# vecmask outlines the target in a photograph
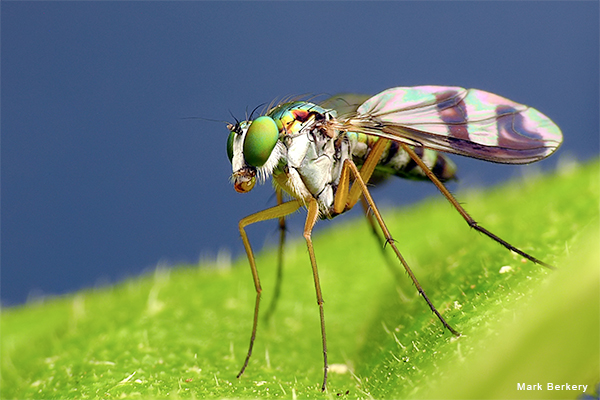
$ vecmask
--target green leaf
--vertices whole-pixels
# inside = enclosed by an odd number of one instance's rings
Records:
[[[381,211],[398,245],[430,298],[451,325],[463,334],[457,339],[443,329],[392,257],[384,257],[365,220],[346,220],[313,236],[324,297],[330,371],[327,393],[321,393],[322,357],[319,317],[310,265],[304,241],[296,238],[287,244],[281,297],[270,321],[260,319],[254,352],[244,376],[235,379],[247,353],[255,296],[254,286],[245,256],[233,263],[219,262],[156,269],[154,273],[109,287],[97,288],[1,310],[1,398],[9,398],[264,398],[576,398],[583,391],[547,390],[547,384],[587,385],[587,393],[593,393],[600,378],[599,321],[599,165],[597,161],[584,166],[564,165],[553,175],[522,178],[491,190],[457,193],[457,198],[479,223],[512,244],[559,268],[554,272],[526,261],[471,229],[441,196],[407,208]],[[256,254],[263,289],[262,312],[266,311],[272,296],[276,272],[276,249],[270,248]],[[518,384],[542,384],[542,391],[519,391]]]

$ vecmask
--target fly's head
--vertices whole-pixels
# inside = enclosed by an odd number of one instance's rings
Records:
[[[280,140],[280,129],[274,120],[268,116],[262,116],[250,121],[243,121],[227,125],[230,132],[227,142],[227,153],[232,166],[233,174],[231,179],[237,192],[244,193],[251,191],[255,185],[257,176],[261,182],[267,179],[272,173],[284,153],[284,147]]]

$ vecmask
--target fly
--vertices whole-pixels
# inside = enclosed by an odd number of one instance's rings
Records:
[[[397,247],[366,185],[375,184],[393,175],[404,178],[430,180],[456,209],[470,226],[512,251],[533,262],[549,268],[553,267],[510,244],[478,224],[464,209],[442,183],[454,178],[456,166],[444,153],[450,153],[498,163],[525,164],[543,159],[555,152],[562,142],[562,133],[556,124],[538,110],[482,90],[440,86],[417,86],[388,89],[372,97],[357,95],[339,95],[318,104],[307,101],[284,102],[268,109],[265,115],[228,125],[227,153],[233,168],[232,182],[236,191],[246,193],[252,190],[257,180],[261,182],[271,178],[277,194],[277,205],[240,219],[239,229],[251,269],[256,295],[252,332],[248,352],[237,378],[245,371],[251,356],[257,329],[259,308],[262,290],[253,252],[245,230],[249,224],[278,218],[280,227],[279,268],[278,282],[280,278],[285,230],[285,217],[303,207],[307,209],[304,233],[312,269],[319,310],[324,363],[322,389],[326,388],[328,367],[327,348],[323,300],[311,235],[317,220],[333,218],[349,210],[361,199],[374,232],[376,226],[371,213],[382,232],[386,243],[391,247],[421,296],[446,329],[456,336],[461,336],[440,314],[421,286]],[[283,191],[293,199],[283,202]],[[277,284],[275,298],[280,290]],[[272,312],[274,302],[268,312]]]

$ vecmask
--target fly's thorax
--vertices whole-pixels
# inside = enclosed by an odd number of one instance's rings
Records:
[[[268,115],[276,121],[281,130],[285,131],[286,135],[293,135],[301,132],[306,124],[311,124],[310,120],[317,121],[327,121],[331,119],[336,118],[337,114],[335,110],[330,110],[309,102],[301,101],[295,101],[278,105],[268,112]]]
[[[294,197],[303,199],[315,198],[323,205],[333,202],[333,192],[332,183],[339,181],[339,171],[341,154],[345,147],[346,159],[349,154],[348,146],[343,147],[336,143],[343,143],[337,138],[331,138],[323,119],[315,118],[303,124],[301,129],[284,136],[282,140],[286,148],[287,157],[283,174],[276,173],[276,179],[279,185]]]
[[[277,185],[294,197],[301,199],[316,198],[319,204],[321,215],[326,216],[333,205],[336,187],[339,181],[344,160],[350,157],[350,145],[345,133],[340,133],[335,127],[335,111],[327,110],[313,104],[304,102],[281,104],[270,113],[284,132],[281,140],[286,149],[285,167],[276,169],[274,176]]]

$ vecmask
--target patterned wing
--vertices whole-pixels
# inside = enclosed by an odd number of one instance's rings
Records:
[[[520,164],[533,162],[547,157],[559,147],[562,141],[562,134],[558,126],[543,114],[535,109],[482,90],[438,86],[394,87],[366,100],[357,110],[356,115],[342,124],[344,129],[387,138],[415,146],[419,146],[500,163]]]

